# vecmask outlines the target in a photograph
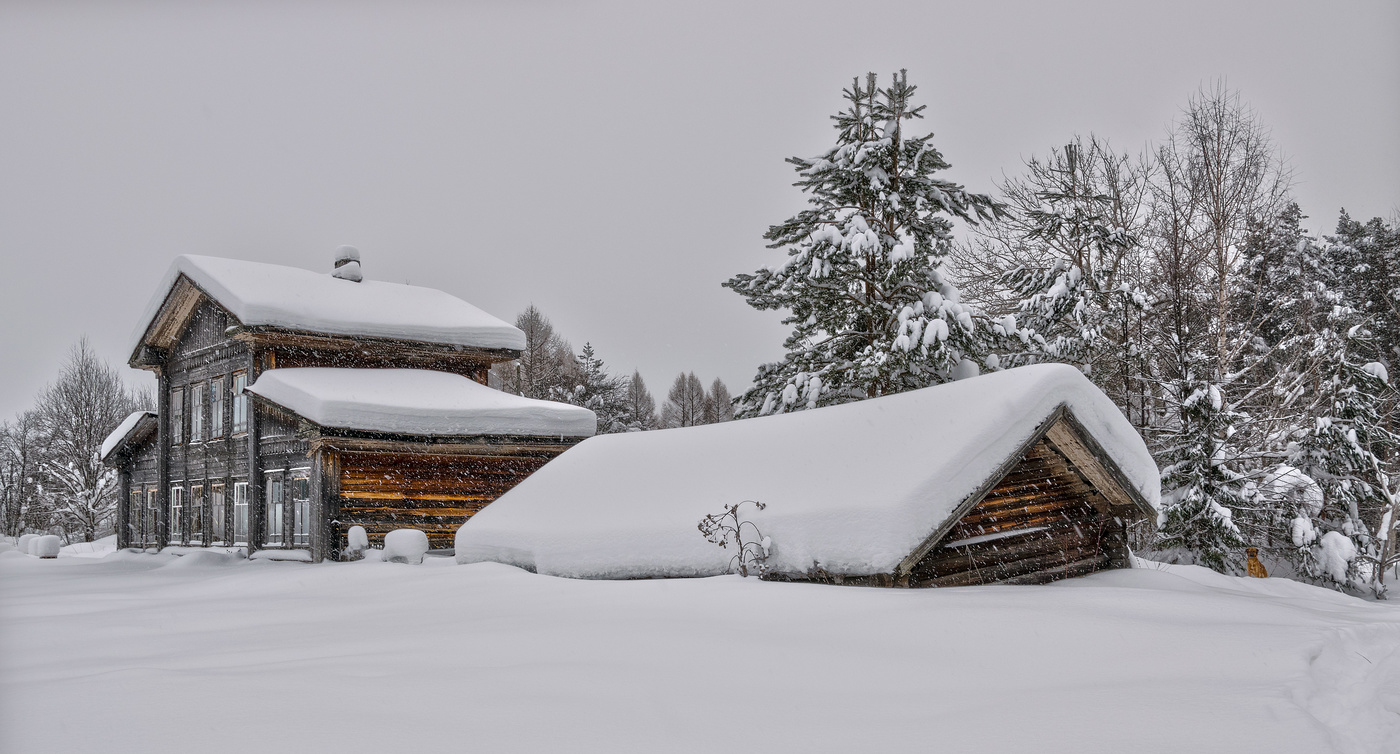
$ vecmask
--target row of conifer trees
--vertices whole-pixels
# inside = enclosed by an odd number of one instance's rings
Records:
[[[733,401],[723,381],[716,377],[707,390],[694,372],[678,374],[660,410],[639,371],[635,370],[630,377],[612,374],[589,342],[576,354],[570,343],[557,332],[548,317],[532,304],[518,315],[515,324],[526,335],[526,346],[518,360],[495,365],[490,378],[493,385],[504,391],[532,398],[560,401],[592,409],[598,419],[598,432],[602,434],[699,425],[727,421],[734,419]]]

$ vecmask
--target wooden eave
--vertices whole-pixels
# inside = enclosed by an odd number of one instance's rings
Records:
[[[298,436],[309,443],[308,456],[320,450],[332,450],[350,452],[408,453],[423,455],[513,455],[539,453],[554,455],[587,438],[578,436],[548,436],[487,434],[465,435],[421,435],[381,432],[329,427],[318,424],[275,402],[254,393],[247,392],[257,404],[298,423]]]
[[[162,364],[165,356],[178,341],[179,337],[203,298],[213,299],[182,273],[177,278],[154,317],[149,322],[139,344],[127,362],[132,368],[154,370]]]
[[[1140,494],[1092,435],[1073,415],[1066,404],[1061,404],[1043,421],[1026,441],[976,490],[965,498],[934,532],[897,565],[894,578],[907,576],[918,562],[924,558],[971,509],[978,505],[1036,444],[1044,440],[1067,461],[1075,473],[1103,497],[1089,502],[1105,512],[1132,520],[1155,517],[1156,511]]]
[[[202,300],[208,300],[223,309],[230,323],[224,334],[232,339],[263,347],[305,348],[309,350],[349,352],[370,350],[385,351],[398,351],[411,356],[424,356],[490,364],[519,358],[521,351],[514,349],[490,349],[375,336],[351,335],[317,332],[270,326],[245,326],[213,297],[182,273],[177,278],[156,314],[148,324],[140,342],[127,363],[133,368],[153,370],[162,364],[166,355],[174,346]]]

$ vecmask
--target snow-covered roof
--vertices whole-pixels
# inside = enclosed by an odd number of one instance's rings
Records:
[[[588,578],[617,578],[708,575],[726,572],[732,553],[706,541],[696,529],[702,517],[744,500],[762,501],[767,510],[742,509],[773,542],[769,565],[779,572],[806,573],[816,564],[834,573],[865,574],[890,573],[1026,444],[1063,405],[1103,449],[1142,501],[1155,508],[1159,498],[1158,470],[1141,437],[1108,398],[1074,367],[1038,364],[896,395],[797,413],[688,428],[594,437],[570,449],[467,521],[456,536],[458,562],[499,561],[555,575]]]
[[[591,410],[567,404],[526,398],[498,391],[457,374],[419,369],[365,369],[308,367],[271,369],[262,373],[246,390],[313,423],[324,427],[382,433],[433,436],[512,435],[552,437],[588,437],[596,432],[596,417]]]
[[[108,436],[103,442],[99,451],[99,459],[104,461],[130,436],[136,433],[143,423],[143,419],[148,419],[153,423],[157,416],[155,412],[142,410],[134,412],[124,419]]]
[[[266,326],[325,334],[373,337],[484,349],[524,349],[525,337],[519,329],[446,292],[430,288],[372,280],[357,282],[295,267],[205,256],[188,255],[176,257],[148,305],[132,337],[131,352],[138,349],[176,282],[182,275],[248,327]]]

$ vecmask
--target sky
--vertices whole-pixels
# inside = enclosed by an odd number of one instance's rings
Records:
[[[1360,219],[1400,213],[1400,2],[1346,2],[617,3],[611,2],[4,2],[0,13],[0,419],[27,408],[83,335],[107,360],[124,365],[138,318],[173,257],[190,252],[329,270],[339,244],[360,248],[366,277],[442,288],[508,321],[533,302],[578,349],[588,341],[614,372],[639,369],[660,401],[678,371],[722,378],[737,395],[763,362],[780,359],[785,332],[776,313],[755,311],[720,283],[781,259],[761,235],[803,206],[786,156],[818,154],[832,145],[841,89],[859,74],[907,69],[936,145],[953,166],[942,175],[981,192],[1077,133],[1105,136],[1119,149],[1136,151],[1158,140],[1195,90],[1222,78],[1256,109],[1294,171],[1296,195],[1314,231],[1331,232],[1341,207]],[[120,366],[136,386],[149,377]]]

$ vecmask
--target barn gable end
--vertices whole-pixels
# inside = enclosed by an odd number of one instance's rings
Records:
[[[954,586],[999,583],[1032,584],[1085,575],[1099,570],[1128,567],[1127,525],[1154,512],[1122,478],[1122,474],[1065,407],[1061,407],[1044,422],[1022,451],[977,494],[971,496],[951,519],[903,562],[893,578],[910,586]]]
[[[1098,570],[1126,566],[1125,519],[1112,513],[1097,490],[1087,485],[1048,441],[1037,442],[1000,482],[950,528],[942,540],[910,568],[910,586],[947,586],[998,583],[1040,583],[1087,574]]]

